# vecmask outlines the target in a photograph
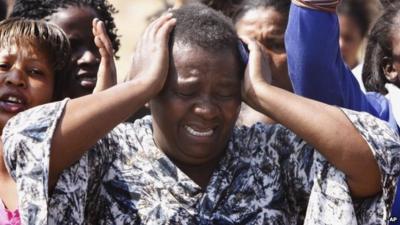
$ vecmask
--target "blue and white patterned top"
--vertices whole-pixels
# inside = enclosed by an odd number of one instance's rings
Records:
[[[121,124],[104,137],[75,164],[63,172],[51,196],[47,193],[48,172],[51,138],[67,101],[65,100],[29,110],[14,117],[8,124],[3,133],[6,163],[17,182],[21,217],[23,224],[37,225],[46,224],[197,224],[304,224],[343,224],[385,224],[389,214],[396,180],[400,168],[399,137],[384,123],[367,114],[343,110],[370,145],[379,165],[382,175],[382,193],[370,199],[359,200],[353,204],[344,174],[333,167],[320,154],[289,130],[280,125],[269,126],[257,124],[249,128],[243,127],[235,128],[226,149],[226,153],[215,170],[207,188],[203,190],[178,168],[156,146],[153,140],[151,117],[146,117],[131,124]]]

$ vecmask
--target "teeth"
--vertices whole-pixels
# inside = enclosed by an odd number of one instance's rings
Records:
[[[191,134],[195,136],[199,136],[203,137],[210,136],[212,135],[214,131],[212,129],[208,131],[202,132],[197,131],[192,128],[188,126],[185,126],[186,130]]]
[[[22,100],[14,96],[9,96],[7,99],[7,101],[16,103],[21,104],[22,104]]]
[[[93,82],[97,80],[97,78],[95,77],[83,77],[79,79],[87,81],[93,81]]]

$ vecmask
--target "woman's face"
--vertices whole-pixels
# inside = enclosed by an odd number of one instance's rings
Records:
[[[35,48],[29,47],[17,48],[16,45],[0,49],[0,123],[1,129],[3,129],[7,121],[12,117],[18,113],[32,107],[46,103],[51,101],[53,96],[54,80],[54,71],[48,61],[48,56],[43,54]]]
[[[272,7],[260,7],[258,8],[252,9],[244,13],[235,24],[238,35],[252,38],[258,41],[264,46],[266,53],[269,57],[273,77],[272,84],[292,92],[292,86],[288,75],[287,62],[287,57],[284,42],[284,36],[287,24],[287,16],[283,15]]]
[[[391,31],[391,35],[388,36],[391,37],[392,53],[392,59],[391,63],[387,69],[384,69],[386,77],[386,79],[390,81],[389,82],[394,84],[399,87],[400,87],[400,35],[399,28],[395,29],[395,31]]]
[[[96,84],[97,79],[97,75],[100,59],[100,55],[94,41],[94,37],[92,31],[92,20],[98,16],[92,8],[87,6],[69,6],[66,8],[61,8],[49,17],[49,21],[54,23],[63,29],[67,36],[71,44],[71,50],[72,70],[68,77],[67,89],[65,95],[72,98],[79,97],[84,95],[91,94]]]
[[[339,15],[340,35],[339,43],[342,56],[347,65],[351,68],[354,68],[358,63],[358,53],[362,43],[363,39],[360,29],[357,24],[352,17],[347,16],[343,15]]]
[[[208,164],[213,161],[218,161],[223,153],[232,131],[240,109],[241,97],[241,82],[238,63],[237,59],[231,51],[225,50],[214,52],[210,52],[201,48],[178,43],[174,45],[168,77],[162,92],[154,99],[150,103],[153,120],[154,137],[158,147],[176,163],[180,164],[198,166]]]

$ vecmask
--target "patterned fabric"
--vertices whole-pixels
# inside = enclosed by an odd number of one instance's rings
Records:
[[[0,199],[0,225],[19,225],[21,224],[20,219],[20,217],[18,209],[14,211],[9,211],[11,210],[6,209],[2,201]]]
[[[335,12],[337,7],[341,1],[339,0],[292,0],[293,3],[298,5],[299,6],[315,9],[333,12]]]
[[[393,195],[396,177],[399,172],[399,140],[397,135],[384,123],[367,114],[343,110],[370,145],[382,174],[382,193],[372,198],[353,202],[343,173],[331,166],[320,154],[289,130],[279,125],[268,126],[260,124],[249,127],[241,127],[235,128],[226,149],[226,153],[215,170],[206,189],[202,189],[172,163],[156,146],[153,140],[151,117],[146,117],[131,124],[121,124],[114,129],[91,149],[74,165],[63,172],[51,196],[47,195],[48,170],[51,138],[67,101],[53,103],[29,110],[14,117],[5,128],[3,134],[6,162],[13,177],[17,180],[21,218],[24,224],[36,225],[43,224],[197,224],[205,225],[218,224],[304,224],[358,224],[385,224],[389,213]]]

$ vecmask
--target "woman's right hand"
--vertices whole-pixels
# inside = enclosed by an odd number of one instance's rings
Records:
[[[169,50],[168,46],[170,33],[176,24],[176,19],[172,17],[172,13],[167,13],[154,21],[148,26],[138,43],[134,52],[130,69],[128,73],[128,80],[135,80],[146,86],[149,93],[149,99],[150,99],[159,93],[163,87],[168,73],[169,61]]]

